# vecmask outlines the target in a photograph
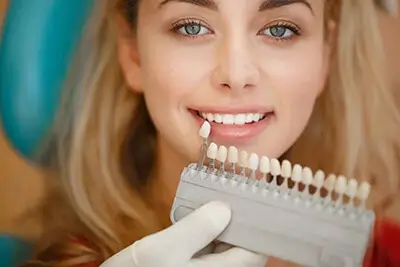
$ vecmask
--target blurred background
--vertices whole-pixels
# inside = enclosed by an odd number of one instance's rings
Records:
[[[40,225],[34,221],[26,223],[22,226],[19,222],[22,215],[37,202],[43,191],[43,174],[38,170],[24,162],[12,149],[8,144],[0,127],[0,232],[13,234],[25,238],[35,238],[40,232]],[[380,24],[383,39],[386,51],[389,74],[392,84],[392,88],[398,92],[399,100],[400,105],[400,18],[394,18],[379,10]],[[1,27],[8,0],[0,0],[0,30]]]

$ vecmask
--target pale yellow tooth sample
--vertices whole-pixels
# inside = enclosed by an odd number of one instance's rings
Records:
[[[222,163],[226,161],[227,157],[227,148],[224,146],[220,146],[218,149],[217,156],[217,160]]]
[[[334,186],[334,188],[335,192],[341,195],[345,193],[347,188],[347,180],[345,176],[339,175],[337,178],[336,182]]]
[[[214,160],[216,159],[218,151],[218,147],[215,143],[211,142],[207,150],[207,157]]]
[[[291,178],[294,182],[301,182],[302,178],[302,166],[298,164],[296,164],[293,166]]]
[[[232,146],[230,146],[228,150],[228,160],[231,164],[232,163],[236,164],[238,161],[238,151],[236,147]]]
[[[331,192],[332,191],[333,191],[335,186],[336,180],[336,175],[332,174],[329,174],[326,179],[324,183],[324,185],[325,189],[326,189]]]
[[[281,176],[285,178],[290,178],[291,176],[292,169],[291,162],[287,160],[283,160],[281,170]]]
[[[264,156],[262,156],[260,160],[260,172],[264,174],[268,174],[270,171],[270,161],[268,157]]]
[[[240,151],[239,158],[239,163],[240,167],[244,168],[247,167],[248,161],[248,153],[245,151]]]
[[[270,168],[271,168],[270,172],[271,170],[271,175],[276,176],[280,175],[281,173],[281,167],[279,162],[276,158],[272,158],[270,162],[271,163]]]
[[[256,171],[258,168],[259,162],[259,158],[257,154],[256,153],[252,153],[249,158],[248,161],[248,168],[253,171]]]
[[[325,175],[323,171],[322,170],[318,170],[315,174],[314,177],[313,184],[316,188],[320,188],[323,187],[325,178]]]
[[[352,199],[356,197],[357,193],[358,185],[358,183],[356,179],[353,178],[348,181],[347,189],[345,193],[348,197]]]
[[[302,183],[307,186],[312,184],[313,180],[313,174],[310,168],[308,167],[304,167],[302,171]]]
[[[371,186],[367,181],[366,183],[365,181],[361,183],[358,189],[357,196],[361,201],[366,201],[368,198],[371,190]]]

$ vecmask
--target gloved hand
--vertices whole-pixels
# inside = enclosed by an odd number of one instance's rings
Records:
[[[193,257],[197,252],[201,250],[214,240],[229,224],[231,217],[231,212],[228,206],[220,202],[211,202],[198,209],[168,228],[164,230],[146,237],[136,242],[110,258],[99,267],[227,267],[265,267],[267,260],[266,256],[259,255],[240,248],[231,248],[220,253],[213,253],[204,255],[197,257]]]

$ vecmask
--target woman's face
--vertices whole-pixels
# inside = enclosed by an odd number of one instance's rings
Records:
[[[120,56],[126,78],[133,89],[144,94],[150,114],[159,133],[159,137],[165,145],[188,160],[196,160],[201,142],[197,132],[205,119],[211,122],[211,137],[217,144],[232,145],[244,150],[272,157],[279,157],[293,144],[303,131],[312,113],[315,100],[323,89],[327,74],[329,62],[329,48],[324,38],[324,1],[318,0],[147,0],[141,2],[138,14],[138,23],[135,43],[120,50]]]

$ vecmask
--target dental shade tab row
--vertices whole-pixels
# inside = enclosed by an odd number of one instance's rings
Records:
[[[183,170],[170,213],[172,224],[177,222],[207,202],[218,200],[226,203],[231,207],[232,213],[231,222],[218,238],[219,241],[266,255],[282,259],[302,266],[321,267],[361,267],[369,244],[375,219],[374,213],[364,208],[371,189],[370,185],[365,182],[360,184],[354,179],[347,180],[344,176],[330,174],[326,176],[321,170],[313,173],[310,168],[292,164],[287,160],[280,162],[276,159],[242,151],[233,146],[227,147],[208,142],[211,128],[207,120],[200,129],[199,134],[203,140],[200,159],[197,164],[192,162]]]
[[[291,161],[283,160],[281,164],[276,158],[269,158],[265,156],[260,157],[255,153],[250,154],[245,151],[239,151],[235,146],[226,147],[217,145],[211,141],[206,150],[206,157],[202,157],[202,161],[198,163],[198,169],[201,169],[209,174],[217,175],[218,177],[231,180],[231,184],[254,192],[259,191],[265,194],[271,194],[285,198],[292,198],[297,201],[304,200],[309,204],[319,204],[318,208],[324,207],[328,207],[330,211],[337,208],[340,213],[349,212],[352,217],[362,214],[365,209],[366,203],[370,194],[371,187],[368,182],[361,182],[360,185],[356,179],[348,179],[342,175],[330,174],[326,176],[322,170],[318,170],[314,174],[309,167],[304,167],[299,164],[292,165]],[[205,140],[208,138],[211,128],[208,122],[205,122],[198,133]],[[208,166],[204,166],[204,161],[208,158],[209,162]]]

